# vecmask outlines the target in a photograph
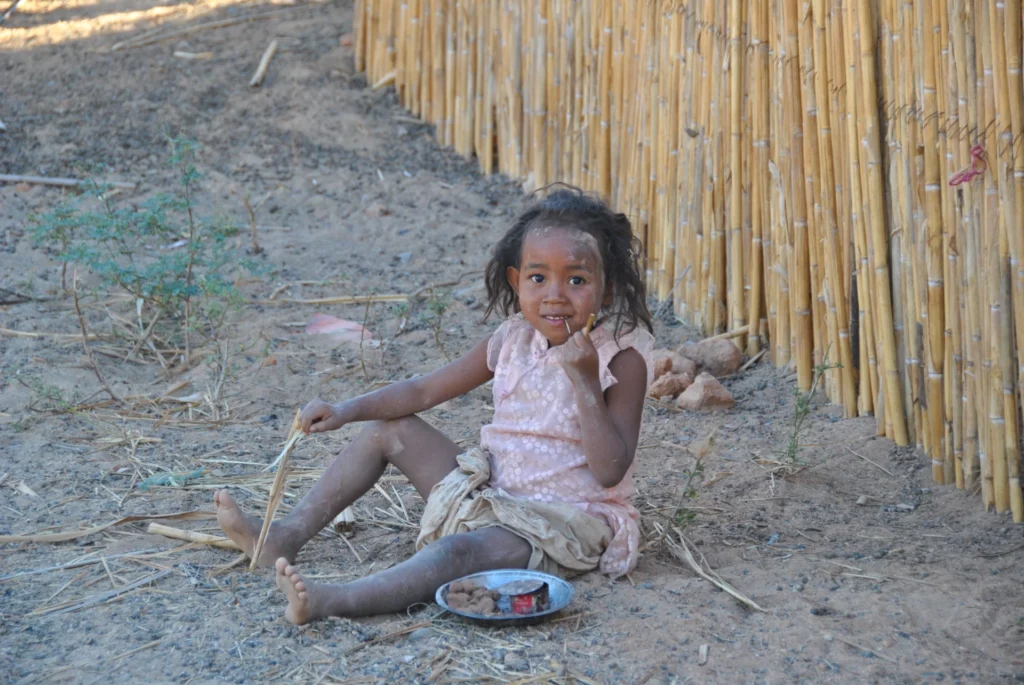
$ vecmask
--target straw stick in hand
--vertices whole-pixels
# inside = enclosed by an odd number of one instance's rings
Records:
[[[278,467],[275,479],[269,494],[267,509],[260,534],[255,544],[250,565],[250,570],[255,570],[256,566],[271,525],[274,516],[281,502],[288,461],[291,452],[303,435],[299,422],[300,413],[297,411],[290,429],[289,435],[281,454],[277,459]]]

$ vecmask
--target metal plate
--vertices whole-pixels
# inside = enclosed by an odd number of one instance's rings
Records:
[[[470,613],[451,608],[447,602],[447,594],[451,583],[444,584],[436,591],[435,598],[438,605],[450,612],[481,624],[502,627],[539,623],[559,612],[571,602],[575,594],[573,586],[561,578],[537,571],[521,569],[504,569],[483,572],[466,576],[455,581],[472,581],[490,590],[494,590],[510,582],[524,580],[540,580],[548,583],[549,591],[549,608],[544,611],[524,616],[516,615],[508,615],[488,616]]]

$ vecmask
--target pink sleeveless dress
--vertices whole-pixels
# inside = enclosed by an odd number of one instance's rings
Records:
[[[498,524],[531,541],[534,553],[529,566],[562,574],[597,569],[614,578],[628,573],[636,566],[640,536],[639,514],[630,501],[635,494],[632,477],[636,461],[619,484],[611,488],[602,487],[591,471],[583,453],[574,387],[558,361],[563,349],[549,344],[520,314],[505,321],[492,335],[488,348],[488,366],[493,372],[494,418],[481,432],[480,450],[472,449],[459,457],[460,467],[435,487],[428,501],[421,529],[420,546],[444,535]],[[653,336],[641,327],[615,339],[611,323],[594,328],[590,337],[599,354],[600,383],[603,391],[618,382],[607,366],[621,350],[633,348],[642,356],[647,367],[646,386],[653,382]]]

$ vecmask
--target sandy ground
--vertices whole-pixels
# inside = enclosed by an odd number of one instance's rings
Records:
[[[434,368],[495,327],[483,320],[482,269],[491,246],[522,207],[521,189],[504,178],[480,178],[473,165],[436,146],[431,131],[397,108],[392,92],[368,90],[340,38],[352,28],[350,1],[273,6],[219,0],[161,4],[152,0],[27,0],[0,28],[0,172],[72,177],[79,162],[102,162],[108,178],[141,182],[113,199],[121,207],[174,187],[164,136],[185,133],[201,143],[199,208],[248,227],[243,198],[268,199],[255,211],[266,274],[239,283],[244,300],[220,331],[226,347],[206,344],[193,368],[171,378],[152,360],[127,364],[121,340],[95,345],[100,370],[119,396],[157,396],[176,380],[189,382],[176,395],[217,392],[217,417],[206,403],[179,414],[144,400],[107,404],[81,347],[73,304],[59,293],[60,267],[51,254],[31,246],[28,218],[55,207],[67,190],[0,184],[0,285],[40,299],[0,307],[0,326],[20,331],[70,334],[68,338],[0,338],[0,535],[73,531],[131,516],[212,510],[212,491],[226,484],[249,511],[263,510],[271,477],[262,470],[278,453],[295,410],[313,397],[336,399]],[[683,413],[652,404],[646,408],[637,482],[646,531],[653,531],[677,502],[695,445],[716,434],[685,534],[716,572],[767,611],[748,610],[682,565],[663,544],[651,539],[634,575],[614,584],[594,573],[574,581],[578,597],[554,622],[514,629],[481,628],[429,606],[371,620],[330,620],[299,629],[286,623],[269,572],[249,573],[234,552],[149,536],[146,521],[124,523],[62,543],[0,545],[0,682],[221,682],[948,683],[1024,681],[1024,530],[954,488],[933,488],[925,456],[875,437],[874,419],[841,420],[841,412],[818,401],[804,433],[798,473],[772,473],[793,427],[793,379],[761,362],[725,382],[738,401],[734,410],[713,414]],[[299,562],[312,577],[342,581],[390,566],[411,553],[422,502],[398,473],[355,506],[358,522],[347,543],[328,531],[305,548]],[[421,297],[407,316],[392,304],[313,306],[264,302],[284,284],[276,299],[405,292],[459,280],[436,293],[448,305],[440,324]],[[485,387],[428,413],[427,420],[463,445],[473,444],[490,411],[489,390]],[[294,502],[358,426],[300,442],[284,506]],[[89,290],[96,280],[82,270],[83,312],[92,333],[112,333],[116,317],[134,321],[134,305],[116,294]],[[386,345],[365,350],[302,332],[316,311],[365,323]],[[154,28],[192,25],[274,9],[280,14],[139,48],[110,51],[111,45]],[[656,329],[661,346],[675,346],[694,334],[663,313]],[[267,43],[281,44],[262,89],[246,86]],[[142,490],[139,481],[152,473],[195,473],[197,477]],[[164,571],[169,572],[104,602],[82,603]],[[215,522],[207,519],[163,524],[215,533]],[[23,575],[84,558],[101,563]],[[200,61],[174,57],[174,52],[213,53]]]

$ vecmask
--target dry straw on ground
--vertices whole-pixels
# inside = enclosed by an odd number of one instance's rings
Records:
[[[616,0],[359,0],[356,7],[355,62],[371,84],[392,82],[405,108],[435,125],[438,141],[478,160],[483,172],[503,172],[534,189],[558,180],[596,191],[629,214],[645,245],[648,285],[661,301],[671,298],[676,314],[711,335],[725,333],[752,356],[766,345],[776,366],[794,365],[802,391],[810,387],[816,365],[839,361],[825,373],[825,392],[851,416],[877,416],[878,434],[928,452],[936,482],[981,489],[983,504],[1024,521],[1019,475],[1020,395],[1024,371],[1017,354],[1024,346],[1024,272],[1015,267],[1024,259],[1024,86],[1021,73],[1022,0],[948,0],[930,3],[856,0],[679,1],[637,4]]]

